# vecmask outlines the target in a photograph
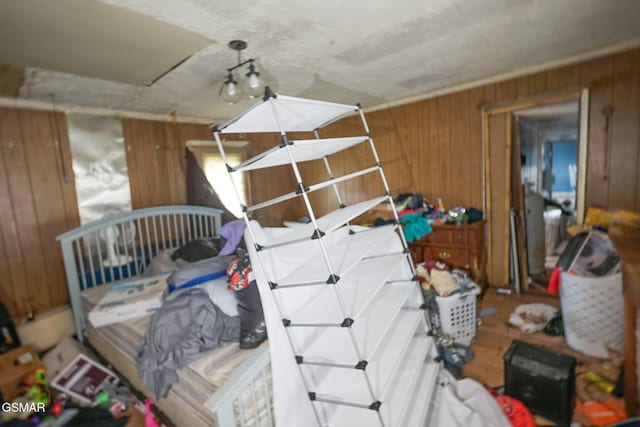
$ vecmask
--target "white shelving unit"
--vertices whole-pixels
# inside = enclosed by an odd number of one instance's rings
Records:
[[[434,361],[436,350],[428,329],[422,296],[403,234],[396,213],[394,224],[369,229],[352,225],[350,221],[381,203],[394,203],[363,113],[359,106],[340,104],[276,95],[267,90],[264,99],[240,115],[214,130],[216,142],[230,174],[290,164],[298,185],[289,193],[243,208],[251,259],[263,301],[271,343],[274,387],[287,388],[287,396],[304,396],[305,405],[275,400],[278,425],[289,426],[284,411],[295,411],[311,405],[312,415],[305,425],[332,426],[424,426],[440,365]],[[286,232],[271,233],[249,217],[251,213],[294,198],[302,198],[311,222]],[[228,164],[222,141],[223,134],[276,132],[280,134],[280,144],[239,164]],[[368,174],[376,174],[386,192],[377,197],[345,206],[337,184]],[[330,168],[331,156],[360,144],[369,144],[375,164],[336,178]],[[321,139],[318,130],[331,123],[351,114],[359,114],[363,125],[363,135]],[[336,210],[320,217],[316,216],[309,197],[313,191],[333,187],[336,198]],[[309,186],[305,182],[297,164],[312,161],[323,161],[327,173],[326,180]],[[289,137],[290,132],[313,132],[316,138],[295,140]],[[287,348],[274,348],[274,342],[285,343]],[[274,337],[287,337],[279,341]]]

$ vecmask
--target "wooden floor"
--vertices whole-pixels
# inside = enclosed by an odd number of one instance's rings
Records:
[[[503,355],[515,339],[574,356],[577,360],[576,375],[577,401],[604,400],[610,400],[615,399],[591,385],[584,379],[584,374],[589,371],[595,372],[602,377],[615,382],[620,369],[610,361],[605,361],[593,358],[572,350],[567,346],[564,337],[552,337],[540,332],[531,334],[523,333],[519,328],[510,326],[507,322],[510,314],[521,304],[536,302],[543,302],[560,308],[559,298],[541,293],[531,293],[520,297],[513,295],[501,295],[496,293],[495,288],[488,288],[478,302],[478,310],[485,308],[495,308],[497,313],[483,318],[477,329],[476,337],[471,346],[477,356],[465,366],[463,373],[466,377],[472,378],[489,387],[497,387],[504,384],[504,370]],[[574,420],[579,422],[584,426],[588,426],[590,422],[575,411]],[[536,416],[536,422],[540,425],[554,424]],[[617,399],[618,404],[623,405],[622,399]]]

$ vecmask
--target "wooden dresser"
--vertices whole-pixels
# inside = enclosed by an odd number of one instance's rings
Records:
[[[482,267],[482,257],[484,250],[484,235],[485,221],[480,221],[469,224],[455,225],[451,224],[439,225],[432,225],[433,231],[427,236],[408,244],[415,263],[429,260],[442,261],[456,268],[460,268],[469,271],[474,279],[478,279],[482,277],[481,271]]]

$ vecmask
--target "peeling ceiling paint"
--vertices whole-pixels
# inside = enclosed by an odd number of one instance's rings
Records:
[[[125,84],[84,77],[28,66],[20,93],[20,98],[50,101],[53,95],[57,102],[101,108],[105,108],[218,119],[231,117],[251,104],[251,99],[229,107],[217,96],[228,68],[236,63],[235,53],[226,46],[233,38],[247,40],[249,47],[244,53],[257,59],[258,69],[269,85],[280,93],[351,103],[359,101],[366,107],[410,97],[525,68],[640,37],[640,0],[397,0],[370,0],[363,2],[336,0],[264,0],[259,2],[207,0],[102,0],[108,3],[196,33],[220,43],[208,45],[148,87]]]
[[[137,85],[148,85],[194,53],[215,42],[200,35],[128,10],[98,2],[90,2],[83,0],[60,0],[43,2],[39,0],[0,0],[0,41],[0,57],[5,63],[36,66],[75,74]]]

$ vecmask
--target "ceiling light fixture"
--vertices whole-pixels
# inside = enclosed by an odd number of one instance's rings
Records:
[[[252,98],[263,96],[265,85],[256,69],[254,62],[254,58],[249,58],[243,61],[241,58],[241,51],[247,48],[247,43],[242,40],[234,40],[229,43],[229,47],[237,52],[237,63],[234,67],[227,68],[227,75],[222,88],[222,96],[225,102],[229,104],[236,104],[242,97],[243,93]],[[234,75],[234,71],[248,64],[248,71],[245,75],[246,78],[240,86]]]

